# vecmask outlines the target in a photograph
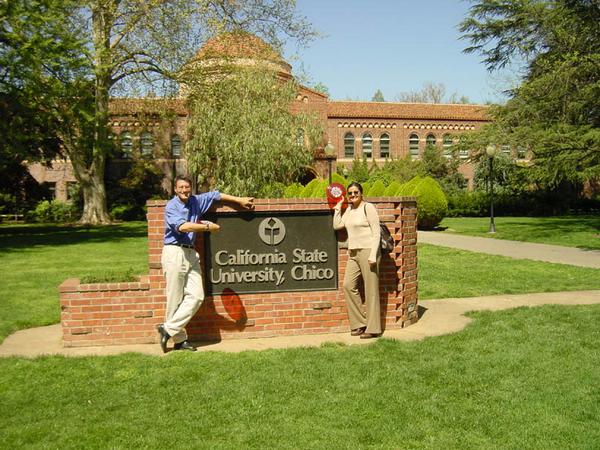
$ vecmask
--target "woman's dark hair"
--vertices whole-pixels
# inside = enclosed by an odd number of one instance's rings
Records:
[[[357,187],[362,196],[363,193],[363,189],[360,183],[356,182],[352,182],[347,186],[347,190],[348,190],[352,187]]]

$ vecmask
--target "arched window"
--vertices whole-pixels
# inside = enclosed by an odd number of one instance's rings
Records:
[[[132,157],[132,153],[133,143],[131,133],[127,132],[120,133],[120,144],[122,157],[125,159],[129,159]]]
[[[506,155],[509,156],[511,155],[511,149],[510,145],[507,145],[505,144],[501,146],[501,152]]]
[[[173,135],[171,138],[171,152],[172,158],[177,159],[181,157],[182,142],[180,136],[178,135]]]
[[[452,148],[453,142],[452,138],[449,134],[445,134],[443,137],[443,153],[446,158],[451,158],[452,156]]]
[[[141,146],[141,153],[142,157],[150,157],[153,155],[154,147],[154,138],[151,133],[145,132],[141,134],[140,142]]]
[[[435,146],[436,144],[436,139],[435,135],[431,134],[428,134],[426,138],[426,146]]]
[[[367,133],[365,133],[362,137],[362,156],[368,158],[372,158],[373,154],[372,150],[373,146],[373,140],[371,134]]]
[[[418,135],[413,133],[409,137],[409,153],[412,159],[417,159],[419,156],[419,137]]]
[[[390,155],[390,139],[389,134],[385,133],[380,136],[380,157],[383,158],[388,158]]]
[[[525,148],[520,146],[518,146],[517,149],[517,159],[526,159],[527,157],[527,152]]]
[[[344,139],[344,157],[347,158],[354,158],[355,148],[354,150],[355,143],[355,139],[353,134],[349,132],[345,134]]]

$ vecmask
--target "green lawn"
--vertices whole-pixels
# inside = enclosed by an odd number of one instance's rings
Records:
[[[0,226],[0,267],[2,267],[2,281],[0,285],[0,343],[8,334],[20,329],[60,322],[58,287],[65,279],[89,275],[101,277],[116,273],[133,272],[139,274],[147,274],[147,229],[145,221],[102,227],[77,227],[40,225]]]
[[[0,226],[0,264],[3,268],[3,281],[0,287],[0,342],[8,335],[16,330],[60,322],[58,286],[67,278],[80,277],[110,278],[147,273],[147,246],[146,223],[137,222],[110,226],[89,228],[57,226]],[[420,244],[419,249],[419,298],[423,299],[515,293],[594,289],[600,289],[600,271],[591,269],[493,256]]]
[[[162,358],[130,354],[121,356],[74,358],[48,357],[29,360],[14,358],[0,359],[0,430],[3,448],[160,448],[168,444],[169,448],[344,449],[349,448],[464,449],[566,449],[597,448],[600,441],[600,327],[600,305],[571,307],[551,306],[472,314],[477,320],[460,333],[408,343],[383,340],[369,346],[344,347],[340,345],[231,354],[200,352],[193,354],[172,354]]]
[[[446,232],[477,236],[491,237],[501,239],[551,244],[588,249],[600,250],[600,215],[579,215],[575,216],[545,217],[495,217],[496,234],[488,234],[490,218],[445,218],[439,226],[447,227]]]

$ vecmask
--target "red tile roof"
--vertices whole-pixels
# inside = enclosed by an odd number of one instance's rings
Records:
[[[180,98],[164,99],[166,98],[111,98],[109,102],[109,108],[110,114],[115,116],[139,113],[152,114],[160,114],[170,112],[182,116],[187,115],[188,113],[185,100]]]
[[[454,120],[487,121],[491,120],[488,114],[489,107],[485,105],[457,104],[402,103],[379,102],[331,101],[328,104],[328,114],[329,118],[352,118],[356,119],[365,118],[396,119],[409,119]]]

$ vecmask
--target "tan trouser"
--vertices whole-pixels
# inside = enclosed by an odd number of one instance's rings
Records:
[[[368,258],[370,253],[370,249],[357,249],[353,250],[349,250],[349,257],[347,262],[343,287],[345,297],[348,309],[350,328],[354,329],[366,326],[366,333],[381,334],[381,326],[379,289],[379,270],[380,256],[378,255],[376,267],[371,268],[368,262]],[[361,275],[363,280],[365,293],[365,304],[366,314],[362,307],[362,302],[358,286]]]
[[[164,245],[161,261],[166,280],[166,293],[167,301],[164,327],[175,343],[183,342],[187,339],[186,326],[200,307],[204,299],[204,291],[198,254],[193,249],[171,245]]]

